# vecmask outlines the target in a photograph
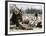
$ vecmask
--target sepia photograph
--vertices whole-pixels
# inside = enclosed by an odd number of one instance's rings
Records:
[[[44,32],[44,4],[31,3],[26,3],[14,2],[8,2],[8,34],[13,34],[26,33],[35,33]]]

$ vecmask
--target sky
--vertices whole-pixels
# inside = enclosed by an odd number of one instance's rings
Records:
[[[22,8],[24,10],[28,8],[31,9],[31,8],[34,9],[42,9],[42,6],[38,5],[31,5],[21,4],[19,5],[20,4],[16,5],[20,10]]]
[[[24,10],[33,8],[31,9],[42,9],[42,5],[35,5],[23,4],[16,4],[16,8],[17,6],[18,8]],[[14,7],[15,4],[11,4],[10,6]]]

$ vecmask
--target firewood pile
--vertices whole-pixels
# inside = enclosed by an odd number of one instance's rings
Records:
[[[18,30],[19,29],[30,30],[31,30],[35,27],[42,28],[42,22],[37,20],[37,21],[32,20],[34,19],[29,20],[25,19],[25,20],[22,21],[24,22],[19,22]],[[13,27],[11,28],[16,28],[16,25],[11,25],[10,28]],[[29,21],[28,22],[28,23],[25,22]]]

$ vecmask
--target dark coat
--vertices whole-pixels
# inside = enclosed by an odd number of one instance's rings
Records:
[[[13,12],[12,18],[9,20],[13,22],[14,25],[15,23],[18,27],[19,23],[18,20],[20,19],[21,22],[22,20],[22,16],[21,18],[22,15],[20,13],[17,15]]]

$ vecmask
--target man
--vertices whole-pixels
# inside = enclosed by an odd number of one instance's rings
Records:
[[[12,25],[16,24],[16,27],[20,26],[19,25],[19,21],[18,20],[22,21],[22,14],[20,12],[22,11],[16,12],[18,11],[13,11],[13,14],[11,19],[9,20],[12,21],[13,24]]]

